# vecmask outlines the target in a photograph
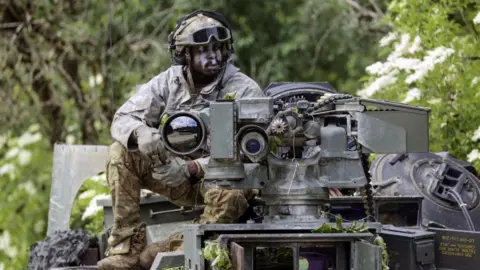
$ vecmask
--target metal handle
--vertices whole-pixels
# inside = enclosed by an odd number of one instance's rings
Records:
[[[188,209],[183,206],[178,209],[167,210],[155,212],[152,210],[149,211],[150,215],[150,218],[159,215],[171,213],[176,213],[178,212],[182,214],[185,214],[197,211],[198,210],[202,210],[206,207],[202,205],[203,206],[198,206]]]

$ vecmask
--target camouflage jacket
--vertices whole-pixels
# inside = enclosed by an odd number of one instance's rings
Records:
[[[233,64],[227,64],[219,89],[215,87],[218,83],[218,79],[209,85],[195,91],[199,93],[193,100],[187,80],[183,77],[183,66],[175,65],[156,76],[148,82],[138,87],[136,94],[126,101],[115,113],[111,127],[111,134],[114,140],[118,141],[129,150],[133,151],[137,149],[137,145],[133,144],[129,139],[133,131],[141,125],[146,125],[157,128],[164,113],[170,113],[180,110],[182,106],[186,106],[193,104],[192,108],[200,110],[205,108],[205,104],[218,98],[223,98],[226,94],[235,92],[235,98],[254,97],[265,96],[258,84],[253,80],[241,72]]]

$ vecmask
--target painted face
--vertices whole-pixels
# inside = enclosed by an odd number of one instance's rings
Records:
[[[223,59],[221,49],[221,43],[212,43],[207,45],[201,46],[196,46],[192,48],[192,66],[195,71],[205,76],[213,76],[218,74],[220,70],[223,63]]]

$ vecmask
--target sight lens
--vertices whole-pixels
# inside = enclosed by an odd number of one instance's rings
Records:
[[[246,150],[251,154],[255,154],[259,152],[261,148],[261,146],[260,142],[256,139],[249,139],[246,143]]]

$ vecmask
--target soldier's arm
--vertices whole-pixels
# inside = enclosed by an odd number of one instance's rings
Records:
[[[237,92],[236,99],[252,97],[264,97],[266,96],[260,87],[257,82],[256,82],[245,74],[239,74],[242,76],[238,76],[237,83],[241,85],[239,88],[241,90]]]
[[[146,83],[138,87],[136,94],[127,100],[116,112],[113,119],[111,127],[111,134],[113,139],[119,142],[130,151],[135,151],[138,147],[136,143],[132,138],[133,131],[143,125],[151,127],[158,127],[160,119],[160,115],[164,112],[168,92],[166,80],[166,74],[164,71]]]
[[[224,88],[221,93],[223,98],[226,95],[231,95],[235,92],[235,99],[239,99],[247,97],[264,97],[265,95],[259,85],[252,79],[246,75],[241,72],[236,72],[227,82],[224,86]]]

